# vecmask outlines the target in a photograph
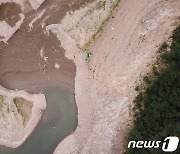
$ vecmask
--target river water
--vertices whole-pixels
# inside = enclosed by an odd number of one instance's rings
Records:
[[[46,96],[47,103],[48,107],[46,111],[44,113],[42,118],[40,122],[28,139],[27,139],[23,145],[18,148],[14,149],[12,149],[0,146],[0,154],[52,154],[55,148],[58,144],[61,141],[68,135],[72,132],[73,132],[77,125],[77,109],[76,104],[74,98],[74,93],[71,92],[57,87],[53,87],[51,86],[49,87],[38,87],[37,91],[44,93]]]
[[[14,36],[8,41],[8,44],[0,44],[0,85],[8,89],[22,89],[32,93],[45,93],[48,107],[38,125],[23,145],[15,149],[12,149],[0,146],[0,154],[52,154],[59,142],[74,131],[77,125],[77,109],[74,94],[74,86],[76,71],[75,64],[64,56],[64,50],[61,46],[61,42],[52,33],[48,36],[45,35],[41,23],[47,17],[45,24],[45,26],[52,24],[60,23],[62,19],[68,11],[72,11],[78,9],[83,5],[94,0],[46,0],[39,9],[28,14],[20,30],[18,30]],[[29,24],[37,14],[43,10],[44,8],[46,11],[40,20],[34,24],[32,31],[29,31]],[[45,57],[49,57],[47,61],[42,58],[40,52],[42,49]],[[59,64],[60,68],[55,70],[55,64]]]

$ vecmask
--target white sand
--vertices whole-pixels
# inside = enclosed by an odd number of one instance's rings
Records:
[[[37,10],[39,7],[45,0],[29,0],[29,2],[34,10]]]
[[[0,121],[1,125],[0,130],[0,144],[6,146],[13,148],[15,148],[21,145],[27,138],[32,132],[37,125],[42,115],[42,111],[46,109],[47,105],[46,103],[45,96],[42,94],[30,94],[22,90],[21,91],[15,90],[10,90],[6,89],[1,86],[0,87],[0,93],[4,98],[9,107],[9,111],[5,112],[0,111],[3,113],[3,117],[1,114]],[[27,124],[24,126],[22,122],[23,120],[21,116],[14,107],[13,98],[15,98],[16,97],[21,97],[27,100],[28,101],[33,103],[32,111],[31,112],[31,116]]]
[[[64,25],[77,20],[76,16],[70,15],[72,16],[66,15],[61,24],[56,23],[46,28],[56,34],[66,52],[67,57],[74,60],[77,70],[75,81],[75,96],[78,109],[78,126],[74,133],[62,141],[58,146],[54,153],[55,154],[77,154],[75,153],[88,154],[94,153],[103,154],[119,154],[124,153],[124,148],[125,138],[129,129],[128,124],[131,123],[130,110],[135,96],[136,94],[134,89],[138,82],[141,74],[147,73],[150,69],[147,65],[152,63],[155,59],[158,48],[161,43],[169,37],[174,27],[175,18],[180,14],[180,0],[174,0],[164,1],[162,0],[122,0],[117,10],[112,16],[116,17],[109,20],[102,34],[91,47],[90,50],[93,54],[89,64],[85,60],[85,55],[79,51],[76,45],[84,40],[84,35],[74,28],[73,31],[75,36],[79,36],[79,40],[72,36],[68,31],[63,29]],[[81,24],[82,32],[84,24]],[[87,23],[92,21],[87,19]]]

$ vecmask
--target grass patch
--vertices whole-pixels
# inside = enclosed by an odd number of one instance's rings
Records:
[[[100,9],[105,9],[106,1],[99,1],[98,3],[97,1],[96,8],[97,9],[99,10]]]
[[[13,102],[17,109],[18,113],[20,113],[20,107],[19,109],[20,104],[19,103],[19,99],[20,98],[17,97],[13,98]]]
[[[0,3],[0,18],[2,16],[5,5],[3,2],[1,5]]]
[[[23,121],[23,125],[25,126],[29,120],[31,115],[32,107],[32,103],[28,101],[21,97],[15,97],[14,99],[13,97],[13,102],[16,107],[18,112],[22,117]]]
[[[107,22],[110,18],[112,15],[113,11],[118,5],[120,1],[121,0],[116,0],[114,4],[115,5],[112,5],[110,12],[107,18],[103,21],[102,22],[98,28],[97,28],[95,32],[89,40],[83,47],[81,47],[78,45],[76,46],[84,52],[89,50],[88,49],[93,42],[94,42],[97,37],[103,30]],[[106,3],[105,1],[99,1],[96,6],[96,8],[101,9],[104,7],[105,7]]]
[[[165,137],[170,136],[180,136],[180,125],[179,121],[180,117],[180,24],[174,31],[172,37],[172,43],[170,47],[170,52],[166,51],[167,47],[167,43],[163,43],[159,50],[163,51],[161,58],[162,58],[162,65],[166,65],[166,68],[162,71],[158,72],[158,68],[153,68],[152,72],[153,76],[150,78],[145,77],[145,81],[146,87],[145,89],[141,90],[134,101],[134,106],[133,110],[134,112],[135,122],[134,126],[130,132],[128,137],[128,141],[135,141],[140,140],[145,141],[164,140]],[[134,148],[126,149],[126,154],[161,154],[162,152],[161,148],[156,149],[144,148],[140,149]],[[174,153],[180,154],[180,147]]]
[[[2,10],[3,12],[4,7],[4,3],[0,4],[0,14]]]
[[[0,112],[2,110],[4,102],[4,96],[2,95],[0,95]]]

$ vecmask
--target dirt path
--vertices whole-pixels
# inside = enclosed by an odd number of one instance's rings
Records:
[[[79,125],[75,132],[60,143],[54,153],[57,154],[61,153],[66,154],[72,153],[91,154],[97,153],[100,154],[117,154],[124,153],[125,139],[127,135],[131,118],[129,110],[134,98],[136,94],[134,89],[142,75],[148,72],[150,69],[149,65],[155,60],[157,50],[161,43],[169,37],[176,22],[175,22],[180,13],[180,1],[176,0],[171,0],[167,1],[161,0],[122,0],[117,10],[107,24],[102,34],[91,47],[92,57],[89,64],[85,61],[85,56],[79,53],[78,49],[72,51],[71,49],[75,48],[67,36],[59,37],[63,47],[66,49],[66,56],[74,60],[77,68],[75,83],[75,88],[76,100],[78,108],[78,119]]]

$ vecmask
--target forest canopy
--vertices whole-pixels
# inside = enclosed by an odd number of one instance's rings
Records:
[[[166,137],[171,136],[176,136],[180,137],[180,25],[173,31],[172,38],[172,43],[170,47],[170,51],[167,51],[168,46],[165,42],[160,48],[162,56],[161,57],[161,65],[166,65],[166,67],[163,71],[157,72],[159,71],[153,69],[153,71],[155,78],[149,79],[147,75],[144,79],[148,87],[144,91],[140,91],[134,102],[135,104],[134,109],[135,121],[134,126],[130,132],[128,137],[128,141],[140,141],[138,140],[145,141],[163,141]],[[163,154],[161,147],[156,149],[152,148],[141,148],[143,149],[132,148],[126,149],[126,154]],[[180,154],[180,148],[178,148],[174,153]]]

